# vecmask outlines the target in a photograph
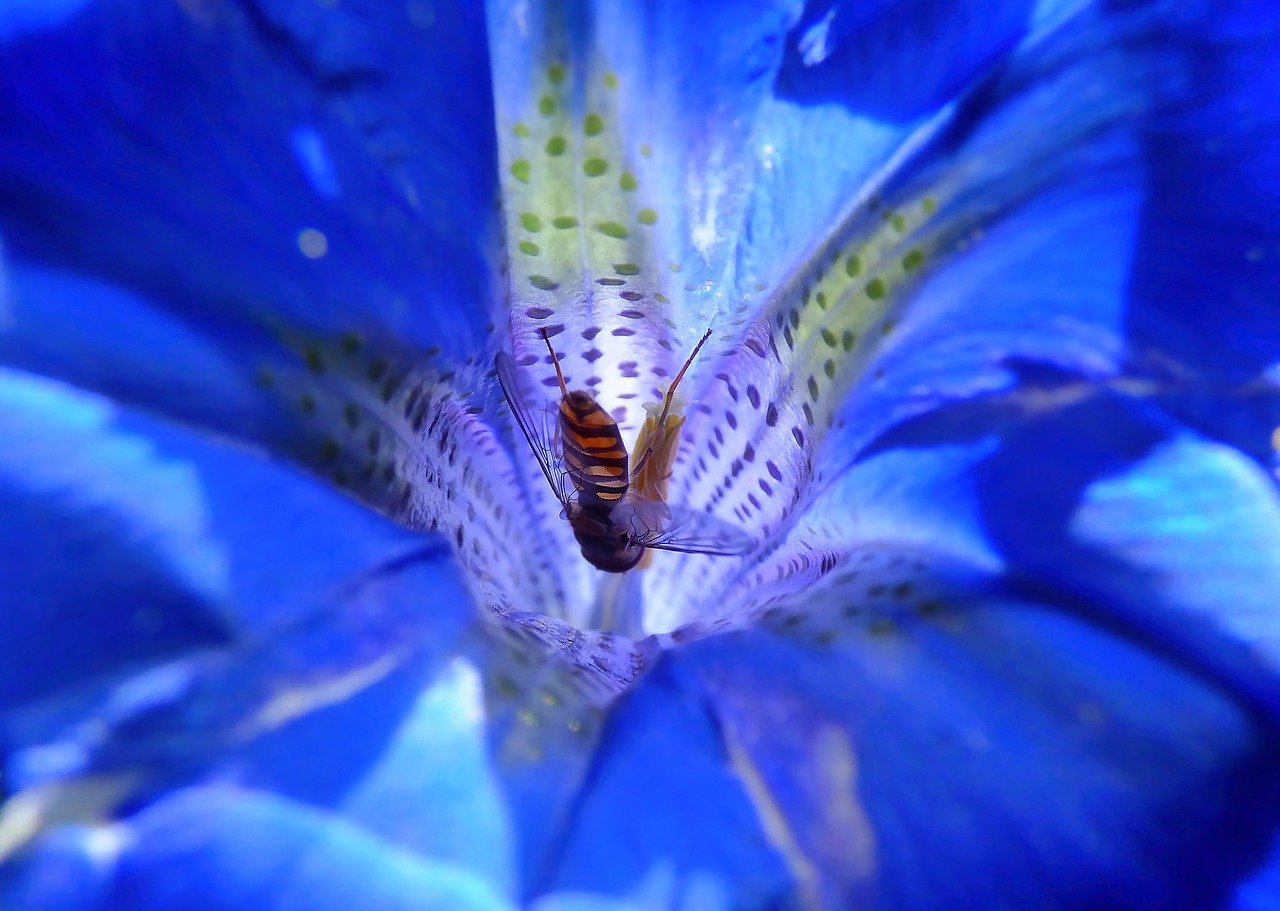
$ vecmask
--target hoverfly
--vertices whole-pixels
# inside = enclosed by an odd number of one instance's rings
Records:
[[[597,403],[592,392],[568,389],[556,354],[545,331],[541,334],[554,364],[561,394],[559,406],[546,402],[508,354],[500,351],[495,358],[496,373],[508,404],[568,520],[585,559],[600,570],[621,574],[635,567],[649,549],[727,556],[745,553],[753,542],[744,532],[712,516],[641,495],[635,488],[662,442],[671,443],[658,432],[643,435],[643,450],[632,467],[617,422]],[[711,332],[705,333],[666,393],[656,427],[665,427],[676,388]],[[672,454],[658,457],[668,472]],[[653,487],[646,476],[645,490]]]

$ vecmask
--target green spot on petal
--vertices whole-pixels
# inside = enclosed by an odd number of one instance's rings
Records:
[[[937,202],[935,198],[931,196],[926,196],[922,203],[922,209],[926,215],[931,215],[937,210]]]
[[[815,296],[815,300],[819,307],[825,310],[829,304],[825,292],[819,291]]]
[[[639,273],[640,269],[636,263],[615,263],[613,267],[615,272],[620,275],[635,275]]]
[[[906,224],[905,219],[902,215],[896,214],[891,217],[890,221],[894,229],[900,233],[905,231]]]
[[[647,158],[651,158],[653,151],[652,146],[648,143],[642,143],[639,147],[640,156]]]
[[[583,129],[585,134],[591,136],[597,135],[603,132],[604,126],[602,118],[596,114],[589,114],[584,118]]]
[[[600,158],[588,158],[583,165],[583,170],[587,177],[597,177],[603,175],[607,169],[607,164],[605,160]]]
[[[550,116],[555,112],[556,106],[554,99],[547,95],[545,95],[540,98],[538,106],[539,113],[545,116]]]
[[[552,84],[559,85],[564,81],[566,74],[565,66],[558,64],[553,64],[548,67],[547,75],[549,80]]]
[[[566,151],[567,143],[564,137],[560,136],[553,136],[547,142],[545,148],[547,154],[553,156],[557,156],[561,155]]]
[[[558,284],[548,277],[540,275],[531,275],[528,280],[532,286],[541,290],[553,290],[557,288]]]
[[[643,208],[637,214],[637,219],[641,224],[650,225],[656,223],[658,216],[657,212],[650,208]]]
[[[606,236],[621,239],[626,238],[629,234],[627,228],[623,225],[617,222],[610,221],[597,224],[595,229]]]
[[[577,219],[572,216],[557,216],[552,221],[553,226],[558,229],[567,229],[576,227],[578,223]]]
[[[846,274],[850,277],[856,277],[862,270],[862,264],[858,256],[854,255],[850,255],[846,260],[845,265]]]
[[[527,183],[530,177],[531,169],[531,165],[527,160],[521,159],[517,159],[512,164],[510,170],[513,177],[518,181]]]
[[[920,266],[923,260],[923,253],[919,250],[910,250],[904,257],[902,262],[904,270],[910,271]]]
[[[529,128],[522,122],[516,122],[513,128],[514,135],[520,138],[527,138],[530,134]]]
[[[540,254],[540,249],[537,244],[527,240],[519,241],[519,250],[523,253],[530,256],[536,256]]]
[[[880,277],[876,277],[867,283],[865,290],[868,297],[873,300],[878,300],[884,297],[886,290],[885,282]]]
[[[603,77],[603,82],[606,87],[611,89],[615,89],[618,87],[619,81],[617,74],[611,71],[605,73]]]
[[[632,191],[636,189],[637,185],[637,181],[634,175],[630,171],[625,171],[620,175],[619,182],[620,188],[625,191]]]
[[[520,217],[521,224],[527,231],[534,232],[540,231],[542,226],[540,219],[536,214],[529,212],[525,212]]]

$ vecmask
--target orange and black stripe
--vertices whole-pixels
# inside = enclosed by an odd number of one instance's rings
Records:
[[[607,506],[618,502],[626,495],[629,484],[628,455],[616,421],[585,391],[577,390],[566,394],[561,400],[559,421],[563,454],[565,466],[578,489],[580,498],[594,499]]]

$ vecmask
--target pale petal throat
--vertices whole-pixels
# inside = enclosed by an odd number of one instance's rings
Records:
[[[332,341],[277,329],[287,355],[263,363],[262,385],[285,398],[298,424],[288,448],[334,483],[407,525],[446,534],[470,573],[479,599],[500,612],[534,612],[562,618],[575,626],[663,633],[711,612],[724,614],[723,596],[744,571],[761,567],[825,477],[822,447],[853,387],[867,376],[905,301],[941,248],[952,248],[957,225],[939,225],[938,216],[953,195],[935,181],[876,197],[874,187],[853,203],[834,231],[812,239],[814,255],[796,264],[777,289],[756,288],[728,306],[720,289],[708,294],[704,275],[723,275],[723,290],[737,288],[731,264],[701,261],[697,226],[724,222],[703,209],[728,203],[704,194],[692,201],[671,198],[688,181],[668,170],[682,159],[667,136],[646,134],[644,86],[625,86],[599,51],[585,64],[547,48],[561,46],[552,27],[527,76],[497,93],[508,324],[494,326],[493,349],[507,349],[552,402],[560,396],[548,337],[570,387],[587,389],[618,422],[632,448],[650,403],[660,400],[694,343],[708,328],[713,336],[682,384],[679,449],[656,462],[670,478],[648,483],[674,503],[709,511],[755,537],[758,550],[748,558],[660,555],[638,580],[605,588],[577,550],[553,496],[512,428],[492,375],[492,352],[477,351],[462,363],[445,363],[438,351],[416,352],[353,330]]]

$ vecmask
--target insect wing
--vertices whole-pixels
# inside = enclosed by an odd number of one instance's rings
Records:
[[[680,506],[632,497],[625,504],[627,515],[614,514],[615,521],[624,522],[630,526],[632,542],[649,548],[688,553],[728,556],[744,554],[750,550],[754,542],[750,536],[735,526],[707,513]]]
[[[556,426],[548,411],[546,399],[540,395],[507,352],[499,352],[494,360],[498,379],[513,416],[523,433],[555,495],[566,508],[570,505],[566,477],[555,440]]]

